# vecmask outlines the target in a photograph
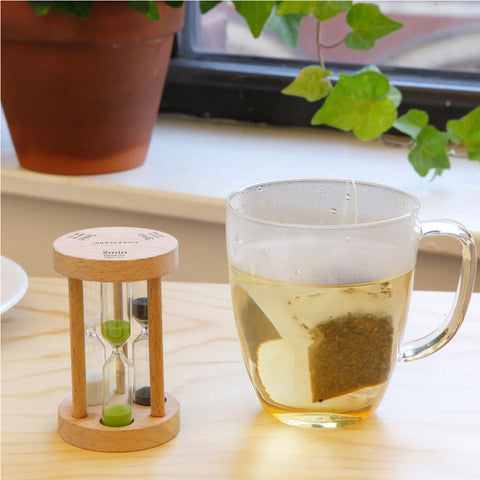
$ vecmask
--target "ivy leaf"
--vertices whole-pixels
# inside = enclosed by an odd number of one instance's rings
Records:
[[[397,109],[400,105],[402,100],[402,95],[400,91],[394,86],[390,84],[390,87],[388,92],[385,96],[390,99],[394,104]],[[375,65],[371,65],[364,67],[357,72],[358,73],[369,71],[373,71],[382,74],[382,73],[379,68]]]
[[[331,83],[326,78],[333,72],[325,70],[319,66],[314,65],[312,66],[308,66],[302,69],[297,77],[293,82],[283,89],[281,93],[288,95],[301,97],[310,102],[318,101],[328,95],[332,88]]]
[[[83,19],[88,17],[91,11],[92,1],[28,1],[36,16],[44,16],[52,9],[58,12]]]
[[[232,1],[238,13],[245,18],[252,34],[254,38],[258,38],[264,26],[270,15],[275,4],[275,1],[260,1],[247,0],[243,1]]]
[[[382,14],[378,6],[374,4],[369,4],[359,3],[352,6],[352,8],[348,11],[346,19],[348,24],[352,29],[352,32],[348,33],[343,41],[348,48],[363,50],[367,50],[373,48],[377,40],[403,27],[402,23],[397,22]]]
[[[201,14],[204,14],[215,7],[217,5],[223,2],[220,1],[222,0],[216,1],[200,0],[200,8]]]
[[[467,156],[469,160],[476,161],[480,161],[480,151],[476,152],[468,151],[468,152]]]
[[[421,130],[428,124],[429,118],[427,113],[423,111],[416,109],[410,109],[408,112],[400,117],[395,121],[394,126],[399,131],[408,135],[414,139],[416,139]]]
[[[164,2],[170,7],[175,8],[179,8],[183,5],[184,1],[182,0],[172,0],[168,1],[168,0]]]
[[[274,32],[289,48],[294,49],[296,48],[298,42],[300,26],[300,22],[304,15],[299,14],[277,15],[277,6],[274,6],[270,16],[266,22],[265,27]]]
[[[387,93],[386,97],[390,99],[397,109],[400,105],[402,101],[402,93],[395,86],[390,84],[389,92]]]
[[[480,144],[480,107],[478,107],[473,110],[458,120],[451,120],[447,122],[446,127],[453,142],[464,145],[467,149],[468,158],[472,160],[479,160]]]
[[[461,145],[462,143],[461,139],[453,132],[455,131],[448,131],[447,129],[447,134],[451,142],[458,145]],[[448,121],[447,124],[448,126]]]
[[[373,71],[367,71],[350,76],[341,73],[339,80],[325,101],[323,105],[316,113],[311,121],[313,125],[325,124],[346,131],[352,131],[361,140],[367,141],[378,137],[392,126],[397,116],[397,111],[393,101],[386,97],[390,89],[388,79],[383,75]]]
[[[137,11],[137,12],[145,14],[149,19],[154,20],[159,20],[160,16],[156,5],[154,1],[127,1],[128,6],[133,10]]]
[[[79,18],[83,19],[89,17],[93,1],[56,1],[52,3],[52,8],[58,12],[73,16]]]
[[[450,169],[450,163],[446,148],[448,141],[448,137],[445,132],[441,132],[431,125],[428,125],[421,129],[416,139],[416,143],[409,153],[408,158],[410,162],[419,175],[426,176],[430,169],[435,169],[435,174],[438,175],[445,169]]]
[[[338,13],[346,11],[350,8],[353,2],[351,1],[282,1],[278,8],[278,15],[293,14],[300,14],[307,15],[311,13],[320,21],[325,21],[337,15]]]
[[[54,2],[40,1],[28,1],[29,4],[33,11],[36,16],[45,16],[51,9],[52,3]]]

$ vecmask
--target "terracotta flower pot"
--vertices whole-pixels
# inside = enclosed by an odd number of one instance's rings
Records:
[[[184,8],[170,8],[163,2],[157,2],[161,19],[154,22],[142,14],[129,9],[125,1],[94,1],[89,19],[81,19],[53,12],[44,17],[36,17],[27,2],[1,2],[1,9],[1,98],[4,111],[20,164],[25,168],[41,172],[64,174],[93,174],[120,171],[141,165],[145,160],[163,89],[174,35],[183,26]]]

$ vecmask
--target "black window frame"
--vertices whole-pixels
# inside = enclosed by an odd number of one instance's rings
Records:
[[[300,98],[283,95],[280,91],[296,77],[301,68],[312,63],[308,61],[271,59],[245,56],[234,56],[197,51],[193,43],[199,24],[195,11],[198,7],[197,2],[187,2],[184,29],[177,36],[169,68],[160,112],[178,113],[200,117],[240,120],[286,126],[310,126],[310,120],[322,103],[310,103]],[[385,67],[381,70],[402,93],[403,101],[399,111],[400,115],[412,108],[424,109],[429,114],[430,123],[443,130],[448,119],[459,118],[480,105],[480,74],[472,72],[452,72],[394,67]],[[326,67],[333,71],[332,79],[334,83],[340,72],[352,74],[359,69],[360,65],[327,63]]]

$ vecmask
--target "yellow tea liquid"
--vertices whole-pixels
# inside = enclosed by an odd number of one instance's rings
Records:
[[[236,324],[247,369],[262,406],[273,415],[284,422],[299,426],[333,428],[355,423],[375,410],[385,391],[397,358],[398,344],[401,340],[407,313],[413,275],[412,271],[398,277],[365,284],[325,286],[281,283],[241,272],[230,266],[229,270]]]

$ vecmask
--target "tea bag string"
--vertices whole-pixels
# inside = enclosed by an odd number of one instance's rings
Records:
[[[354,213],[354,219],[353,223],[356,224],[358,223],[358,202],[356,185],[354,180],[350,178],[348,182],[346,183],[344,196],[343,203],[343,207],[341,211],[341,219],[340,219],[342,226],[348,222],[345,222],[348,210],[350,203],[349,203],[352,198],[348,190],[349,184],[350,181],[353,189]]]
[[[354,224],[357,224],[358,222],[358,202],[356,185],[354,180],[352,179],[350,179],[350,180],[352,184],[354,196]]]

